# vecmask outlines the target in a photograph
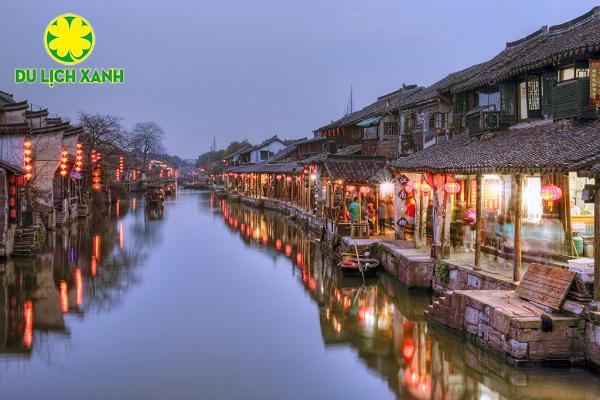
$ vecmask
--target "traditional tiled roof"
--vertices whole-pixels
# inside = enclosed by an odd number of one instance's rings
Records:
[[[324,151],[302,160],[298,161],[301,165],[318,164],[324,162],[330,154],[326,151]],[[353,145],[347,146],[337,150],[335,154],[344,156],[347,155],[353,155],[358,153],[362,151],[362,145],[358,144],[359,145]]]
[[[584,54],[588,52],[595,52],[600,50],[600,7],[596,7],[589,12],[571,21],[558,25],[549,28],[545,26],[527,37],[507,44],[505,49],[492,59],[486,63],[480,72],[464,82],[451,88],[452,92],[459,92],[497,83],[529,70],[539,69],[547,65],[558,63],[565,58],[571,58],[577,54]]]
[[[446,142],[441,142],[411,155],[390,162],[390,168],[401,171],[452,173],[503,173],[526,172],[563,172],[576,170],[595,161],[600,161],[600,120],[589,123],[570,125],[564,122],[558,122],[526,128],[509,130],[497,133],[490,137],[472,138],[466,133],[458,135]]]
[[[230,160],[241,154],[245,153],[247,150],[253,148],[253,146],[249,144],[247,144],[242,147],[234,152],[224,157],[223,156],[223,160]]]
[[[446,91],[451,87],[456,85],[468,79],[481,71],[488,63],[481,63],[450,74],[430,86],[416,92],[402,101],[402,109],[409,109],[434,99],[440,96],[440,94]]]
[[[6,104],[15,103],[14,98],[13,100],[13,95],[7,92],[1,91],[0,89],[0,105]]]
[[[296,163],[291,162],[289,163],[268,163],[265,161],[259,163],[253,164],[248,164],[230,168],[227,172],[240,173],[295,173],[303,170],[303,167]]]
[[[385,167],[386,162],[383,157],[365,156],[351,156],[329,155],[324,163],[324,169],[332,180],[336,180],[341,179],[348,183],[366,183],[370,181],[372,177],[376,175],[381,169]]]
[[[376,101],[370,104],[358,111],[348,114],[341,118],[329,124],[317,129],[317,131],[325,130],[334,127],[338,127],[356,124],[362,120],[372,116],[380,115],[397,110],[401,98],[402,104],[415,93],[423,89],[422,87],[415,85],[411,85],[379,97]]]
[[[3,160],[0,160],[0,168],[11,172],[14,174],[19,175],[23,175],[24,171],[21,167]]]

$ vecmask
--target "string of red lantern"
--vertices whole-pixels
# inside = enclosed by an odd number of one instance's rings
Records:
[[[64,178],[67,174],[67,168],[68,154],[67,147],[63,144],[61,149],[60,170],[60,175]]]
[[[32,143],[30,139],[26,138],[23,144],[23,164],[25,173],[25,177],[27,181],[31,180],[33,176],[33,167],[32,163],[33,159],[32,150]]]
[[[76,152],[75,171],[77,173],[81,172],[83,165],[83,154],[82,145],[81,143],[77,143],[76,148]]]

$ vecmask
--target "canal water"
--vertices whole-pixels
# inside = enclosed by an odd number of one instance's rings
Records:
[[[582,369],[513,368],[436,326],[428,325],[423,319],[423,311],[430,301],[428,293],[408,291],[384,274],[365,282],[340,276],[306,230],[277,214],[259,211],[212,197],[208,192],[179,191],[176,198],[166,200],[164,209],[146,209],[141,199],[121,200],[108,212],[51,235],[37,261],[11,260],[0,266],[0,399],[347,399],[600,399],[600,377]]]

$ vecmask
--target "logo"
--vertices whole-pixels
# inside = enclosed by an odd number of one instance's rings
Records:
[[[94,49],[96,36],[91,24],[84,17],[71,13],[67,13],[55,17],[46,27],[43,38],[44,46],[48,55],[56,62],[68,66],[73,66],[80,63],[89,58]],[[42,83],[51,87],[64,84],[115,84],[124,83],[124,68],[108,67],[110,68],[15,68],[15,84],[29,84]]]
[[[80,63],[89,57],[94,49],[95,39],[95,35],[91,24],[84,18],[75,14],[68,13],[60,15],[50,22],[47,27],[44,34],[44,45],[49,56],[57,62],[66,65],[72,65]]]

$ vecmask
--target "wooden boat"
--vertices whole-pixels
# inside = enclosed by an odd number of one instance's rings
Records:
[[[145,196],[146,204],[149,206],[155,206],[163,203],[164,201],[164,192],[162,188],[156,188],[147,191]]]
[[[174,183],[167,183],[165,186],[164,190],[165,194],[170,195],[175,193],[176,189],[176,183],[172,182]]]
[[[365,276],[370,276],[376,273],[380,263],[378,259],[374,258],[370,258],[353,256],[344,256],[341,261],[337,265],[344,275]]]

